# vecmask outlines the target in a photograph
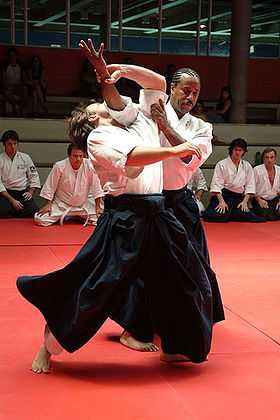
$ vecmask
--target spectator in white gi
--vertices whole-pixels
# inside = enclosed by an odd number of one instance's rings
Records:
[[[212,195],[210,203],[203,216],[207,221],[224,222],[231,220],[237,221],[258,222],[264,221],[264,219],[254,214],[249,208],[248,204],[249,200],[255,193],[255,181],[253,168],[249,162],[242,159],[247,150],[247,144],[244,139],[238,138],[232,141],[229,150],[229,156],[216,164],[210,188]]]
[[[256,187],[256,194],[253,203],[254,212],[259,215],[265,218],[265,220],[280,220],[280,167],[276,165],[277,151],[273,148],[266,148],[262,154],[262,160],[263,164],[259,165],[254,168]]]
[[[17,150],[19,138],[17,132],[13,130],[7,130],[2,136],[2,140],[4,147],[4,152],[0,156],[0,218],[25,217],[33,217],[34,213],[39,209],[33,199],[33,195],[36,188],[40,188],[40,181],[38,173],[30,156]]]
[[[59,221],[62,225],[66,216],[79,217],[85,220],[84,225],[91,224],[96,225],[97,219],[102,212],[101,205],[101,197],[104,195],[99,182],[99,179],[89,159],[84,158],[84,151],[76,145],[70,144],[68,147],[68,158],[55,163],[41,191],[40,195],[48,201],[34,216],[35,223],[41,226],[49,226]]]
[[[200,214],[201,214],[201,212],[205,210],[204,204],[202,202],[202,197],[204,193],[208,191],[206,180],[202,171],[199,167],[194,174],[192,176],[188,184],[188,188],[193,192],[194,196],[194,198],[198,206]]]

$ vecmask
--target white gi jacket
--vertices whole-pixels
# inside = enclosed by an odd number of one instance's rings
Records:
[[[136,146],[155,147],[160,147],[158,132],[158,128],[156,124],[149,115],[150,109],[150,104],[156,102],[160,98],[164,100],[166,95],[162,91],[142,90],[140,94],[140,105],[133,104],[130,98],[123,98],[126,103],[125,109],[121,111],[108,110],[114,119],[124,125],[131,121],[135,122],[128,127],[124,128],[113,126],[100,126],[92,131],[88,138],[88,153],[98,175],[105,194],[118,195],[126,193],[137,194],[144,194],[161,193],[162,189],[162,164],[160,162],[142,167],[126,167],[127,156]]]
[[[191,178],[188,184],[188,188],[191,190],[197,191],[200,190],[208,191],[206,180],[201,169],[199,167],[194,173]]]
[[[194,155],[188,164],[179,158],[173,158],[163,161],[163,188],[166,190],[177,190],[186,186],[189,182],[194,172],[205,162],[212,152],[212,125],[199,118],[195,117],[188,113],[179,119],[170,102],[168,102],[165,108],[169,124],[181,137],[199,147],[202,153],[201,159],[199,159]],[[162,132],[160,136],[162,146],[167,147],[171,146]]]
[[[40,182],[39,175],[30,156],[26,154],[18,151],[12,160],[4,151],[0,156],[0,192],[6,191],[6,189],[21,191],[25,190],[29,188],[40,188]]]
[[[222,189],[225,188],[233,192],[243,194],[255,194],[255,181],[253,168],[249,162],[242,159],[237,169],[231,158],[227,156],[227,158],[220,161],[216,164],[211,184],[210,191],[212,192],[221,193]]]
[[[264,164],[262,164],[255,167],[254,168],[255,179],[256,185],[256,195],[266,200],[271,200],[280,195],[280,167],[275,164],[275,176],[274,180],[273,185],[271,185],[267,171]]]
[[[78,170],[74,171],[68,158],[65,159],[55,163],[41,191],[40,196],[48,200],[52,201],[51,216],[63,216],[63,218],[70,213],[79,212],[83,210],[87,213],[89,217],[95,213],[95,209],[94,200],[88,198],[91,193],[94,199],[104,195],[100,185],[99,180],[93,168],[89,159],[83,159],[83,162]]]

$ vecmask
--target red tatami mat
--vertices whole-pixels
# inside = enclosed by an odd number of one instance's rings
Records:
[[[279,394],[280,378],[280,338],[279,303],[280,299],[279,254],[280,224],[205,224],[213,264],[218,275],[226,309],[226,321],[215,326],[212,349],[208,362],[199,365],[187,364],[166,365],[160,362],[158,353],[147,354],[130,351],[119,344],[118,339],[121,329],[111,321],[107,321],[96,337],[79,351],[73,354],[64,353],[54,360],[52,373],[48,375],[35,375],[29,369],[33,357],[40,344],[44,322],[38,311],[22,299],[15,287],[16,276],[23,274],[38,274],[54,270],[66,264],[79,250],[78,240],[82,244],[91,233],[91,229],[76,225],[55,226],[51,228],[36,228],[31,235],[29,222],[25,221],[25,228],[18,229],[19,221],[9,221],[10,232],[20,230],[20,236],[15,240],[3,241],[1,220],[0,259],[0,289],[1,293],[0,320],[1,335],[0,382],[0,420],[195,420],[275,420],[279,418],[280,402]]]
[[[91,226],[83,227],[82,223],[75,223],[65,222],[63,226],[56,224],[47,228],[35,225],[33,219],[2,219],[0,222],[0,245],[7,245],[11,246],[18,245],[27,245],[25,244],[34,245],[66,245],[71,244],[76,245],[76,244],[80,245],[84,243],[95,229]]]

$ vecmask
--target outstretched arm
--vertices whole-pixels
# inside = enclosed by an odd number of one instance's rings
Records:
[[[103,56],[104,46],[101,42],[99,49],[95,49],[95,48],[91,39],[88,39],[87,43],[83,40],[79,41],[79,46],[82,50],[89,61],[93,66],[98,74],[101,85],[102,94],[103,98],[108,105],[115,110],[120,111],[124,109],[125,105],[118,91],[114,85],[110,83],[106,83],[106,80],[110,78],[110,74],[107,68],[107,65]]]

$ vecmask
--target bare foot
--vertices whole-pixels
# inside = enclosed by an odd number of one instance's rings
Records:
[[[160,358],[160,360],[168,363],[181,362],[191,362],[191,361],[187,356],[179,354],[173,354],[161,353]]]
[[[43,373],[49,373],[50,371],[50,362],[51,354],[49,353],[44,345],[42,345],[39,351],[35,357],[32,364],[32,368],[31,368],[33,372],[38,374]]]
[[[154,343],[150,342],[142,342],[135,339],[131,334],[124,330],[120,338],[120,342],[125,346],[131,349],[144,352],[155,352],[159,350],[159,349]]]

